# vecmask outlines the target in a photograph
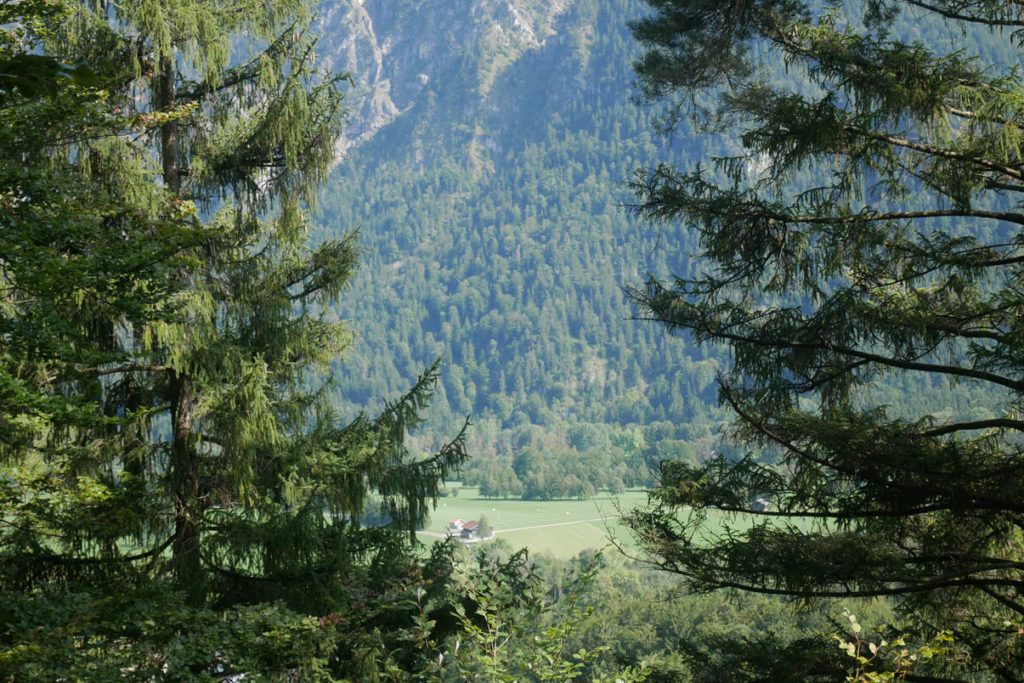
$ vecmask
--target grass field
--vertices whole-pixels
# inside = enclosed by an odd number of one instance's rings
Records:
[[[434,534],[445,534],[450,519],[477,520],[483,515],[487,517],[497,538],[505,540],[514,548],[527,547],[533,555],[549,555],[565,559],[573,557],[583,550],[600,548],[608,544],[609,531],[626,544],[630,536],[618,523],[619,508],[625,510],[646,502],[646,492],[635,490],[613,497],[603,494],[588,500],[529,501],[481,498],[475,487],[461,487],[458,496],[440,499],[437,507],[419,538],[428,543]]]
[[[458,518],[468,522],[486,516],[494,531],[496,538],[505,540],[514,548],[528,547],[532,555],[549,555],[562,559],[572,558],[584,550],[602,548],[608,545],[610,533],[628,550],[635,547],[629,532],[618,522],[619,510],[625,511],[647,502],[647,493],[642,490],[632,490],[614,497],[604,493],[589,500],[530,501],[482,498],[475,487],[459,486],[459,496],[441,498],[419,538],[426,543],[446,533],[449,520]],[[714,535],[720,528],[718,523],[726,523],[740,530],[756,521],[749,515],[711,513],[705,530]],[[794,522],[810,531],[815,522],[790,518],[784,522]]]

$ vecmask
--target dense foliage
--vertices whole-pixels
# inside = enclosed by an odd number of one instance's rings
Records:
[[[715,458],[699,466],[664,462],[651,508],[635,511],[629,522],[656,562],[702,592],[728,586],[801,598],[896,595],[906,630],[926,640],[940,630],[949,632],[959,651],[913,673],[1019,680],[1024,674],[1022,541],[1021,360],[1021,144],[1020,16],[1016,3],[875,0],[818,4],[795,0],[737,3],[648,0],[653,13],[633,26],[646,51],[636,68],[645,97],[662,104],[666,131],[690,113],[708,127],[736,129],[743,146],[735,156],[681,169],[663,165],[636,177],[641,212],[647,218],[683,224],[698,236],[706,265],[699,274],[667,281],[653,279],[633,294],[642,315],[697,340],[727,344],[733,362],[719,377],[720,398],[738,418],[737,436],[752,447],[777,453],[778,465],[764,465],[747,458]],[[879,386],[903,384],[905,377],[943,392],[999,395],[999,407],[941,414],[879,399]],[[736,511],[735,527],[715,536],[701,532],[704,510]],[[764,67],[784,63],[794,82]],[[923,29],[936,37],[925,42],[913,38]]]
[[[357,262],[352,235],[309,247],[307,211],[328,168],[341,119],[340,79],[316,69],[309,6],[301,2],[263,4],[129,1],[3,3],[0,151],[0,331],[4,343],[0,356],[0,588],[3,592],[0,676],[13,680],[209,679],[235,674],[323,678],[358,665],[371,674],[404,656],[400,626],[415,612],[398,599],[413,590],[433,598],[446,586],[449,562],[443,548],[428,560],[414,556],[409,538],[444,478],[466,458],[459,438],[430,458],[409,454],[404,439],[433,390],[437,366],[428,368],[406,394],[384,404],[380,415],[341,422],[330,405],[329,364],[344,346],[349,332],[320,313],[342,290]],[[372,493],[393,524],[366,530],[358,523]]]
[[[656,248],[659,237],[628,215],[625,181],[632,169],[658,152],[644,113],[630,103],[629,66],[636,53],[624,23],[639,7],[634,0],[573,0],[557,18],[551,37],[511,59],[497,47],[479,46],[430,79],[408,110],[368,141],[351,151],[323,189],[318,222],[326,236],[359,224],[367,265],[354,280],[352,304],[341,302],[336,311],[360,330],[348,362],[336,368],[345,386],[343,401],[358,406],[403,385],[423,362],[442,355],[445,371],[430,415],[441,425],[471,414],[482,435],[473,450],[479,460],[497,455],[509,466],[516,451],[536,440],[537,426],[557,441],[568,423],[620,427],[658,422],[676,438],[694,443],[711,435],[716,417],[713,382],[719,364],[714,350],[682,345],[664,346],[657,328],[634,326],[620,287],[645,269],[665,274],[686,266]],[[387,17],[380,3],[366,3],[394,33],[381,38],[404,46],[416,28]],[[486,94],[475,88],[481,72],[496,74]],[[713,142],[691,139],[686,152],[698,152]],[[393,352],[382,356],[374,350],[386,347]]]
[[[638,53],[623,24],[639,7],[633,0],[573,0],[525,53],[498,41],[457,45],[449,71],[425,84],[422,100],[329,172],[341,123],[344,79],[318,69],[308,3],[33,0],[0,4],[0,677],[6,680],[303,679],[313,680],[836,679],[851,667],[861,626],[893,622],[880,636],[936,658],[924,666],[880,655],[855,666],[927,674],[1019,677],[1019,547],[1016,395],[1017,131],[1014,21],[991,3],[875,3],[866,17],[789,2],[649,2],[658,12],[635,29],[651,50],[639,68],[647,96],[663,100],[676,143],[656,139],[629,100],[627,65]],[[631,518],[655,560],[701,591],[730,586],[800,597],[895,595],[899,619],[884,599],[845,603],[861,621],[836,622],[802,604],[764,595],[682,596],[672,578],[581,558],[566,567],[491,546],[474,555],[442,543],[428,553],[409,539],[446,475],[464,463],[467,448],[482,454],[464,474],[487,497],[572,498],[654,483],[646,465],[663,460],[654,507]],[[642,212],[671,226],[648,232],[624,210],[620,180],[650,157],[694,169],[715,150],[742,155],[690,173],[666,166],[640,177]],[[619,287],[642,271],[685,278],[636,293],[647,315],[719,346],[666,340],[661,326],[632,324]],[[946,12],[955,23],[1005,25],[1008,33],[968,32],[984,61],[971,61],[934,21],[911,24],[892,11],[907,4]],[[725,401],[741,415],[750,457],[719,441],[713,381],[720,371]],[[735,512],[733,528],[716,539],[699,524],[707,507]],[[791,68],[759,76],[744,63],[748,48],[774,66],[782,54]],[[436,387],[432,433],[408,440]],[[440,439],[472,412],[465,445]],[[411,2],[388,16],[396,31],[416,16]],[[699,136],[681,114],[692,104],[703,118]],[[348,316],[362,333],[348,362],[339,354],[352,342]],[[719,123],[745,130],[740,148]],[[701,87],[726,96],[716,112]],[[360,224],[367,249],[360,254],[352,227]],[[368,264],[352,284],[358,255]]]

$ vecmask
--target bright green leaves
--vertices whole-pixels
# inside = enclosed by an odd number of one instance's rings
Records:
[[[439,680],[535,681],[577,681],[588,663],[594,662],[606,648],[569,650],[571,635],[595,612],[594,606],[584,606],[585,595],[595,581],[600,564],[599,554],[575,575],[565,577],[565,595],[558,601],[551,600],[545,593],[545,586],[530,564],[525,551],[519,551],[503,562],[482,552],[477,554],[472,563],[457,572],[454,578],[465,598],[453,606],[460,629],[455,646],[441,657]],[[643,665],[620,670],[592,680],[643,681],[650,672]]]
[[[862,627],[855,615],[844,609],[849,624],[848,629],[852,635],[832,635],[840,650],[855,663],[846,680],[852,682],[871,682],[904,680],[911,675],[916,665],[937,658],[952,665],[957,659],[965,659],[970,656],[967,652],[956,647],[953,637],[947,632],[940,632],[923,645],[911,650],[904,636],[898,636],[890,640],[880,637],[870,641],[867,635],[862,635]]]

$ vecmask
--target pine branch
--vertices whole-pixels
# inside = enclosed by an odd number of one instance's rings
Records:
[[[1018,613],[1024,615],[1024,607],[1019,603],[1015,602],[991,589],[989,586],[981,586],[980,589],[985,593],[1005,606]]]
[[[921,0],[902,0],[908,4],[938,14],[946,19],[981,24],[986,26],[999,27],[1024,27],[1024,20],[998,19],[990,17],[982,17],[955,11]]]
[[[144,552],[132,555],[121,555],[110,557],[72,557],[56,554],[39,555],[35,554],[28,556],[30,561],[51,564],[88,565],[109,564],[128,562],[134,562],[158,556],[171,546],[174,537],[170,537],[160,544]]]
[[[1011,429],[1024,432],[1024,421],[1007,418],[994,418],[992,419],[982,420],[967,422],[955,423],[932,429],[919,432],[918,435],[922,437],[934,437],[941,436],[962,431],[969,431],[985,429]]]
[[[885,488],[895,489],[910,494],[948,497],[949,491],[924,482],[917,484],[909,484],[886,476],[883,470],[873,471],[868,468],[859,467],[855,461],[846,466],[836,462],[816,455],[776,431],[766,422],[747,411],[728,387],[723,387],[723,398],[729,403],[730,407],[742,420],[768,439],[809,462],[856,479]],[[967,503],[974,509],[1024,513],[1024,503],[1018,501],[980,496],[974,493],[969,501],[960,500],[960,504]],[[913,474],[921,473],[905,468],[894,468]],[[939,509],[949,509],[950,505],[946,503]]]
[[[176,100],[180,102],[187,102],[204,98],[258,79],[262,62],[267,58],[274,58],[286,54],[289,45],[295,43],[295,33],[296,25],[292,24],[254,58],[248,62],[228,69],[222,74],[216,83],[205,81],[199,83],[193,82],[184,83],[178,87]]]
[[[1002,212],[963,208],[958,209],[877,213],[866,212],[855,214],[832,216],[810,215],[789,215],[770,212],[747,214],[751,217],[772,219],[792,223],[825,224],[841,224],[864,223],[897,220],[912,220],[930,218],[964,217],[989,219],[1010,222],[1017,224],[1024,225],[1024,214],[1013,212]]]
[[[943,504],[932,504],[915,506],[898,510],[886,509],[859,509],[853,512],[847,512],[835,510],[780,509],[776,510],[752,510],[748,507],[743,507],[725,504],[710,504],[705,507],[723,512],[749,515],[753,517],[759,517],[784,519],[801,518],[822,520],[851,521],[861,519],[894,519],[927,514],[948,510],[950,506]]]
[[[852,588],[834,589],[799,587],[801,588],[780,588],[752,582],[742,582],[731,579],[709,579],[704,575],[684,571],[674,564],[655,561],[654,565],[701,582],[707,582],[715,590],[730,588],[761,594],[813,599],[818,598],[851,598],[890,597],[929,593],[940,589],[972,587],[980,589],[993,586],[1004,586],[1014,588],[1024,588],[1024,582],[1007,579],[960,579],[918,583],[913,585],[909,585],[867,588]],[[724,567],[705,567],[708,572],[717,571],[724,575],[729,571]],[[876,576],[871,580],[880,581]]]
[[[969,110],[964,110],[957,107],[950,106],[946,106],[946,110],[956,116],[964,119],[973,120],[979,120],[988,123],[994,123],[1006,126],[1012,126],[1019,129],[1024,129],[1024,123],[1011,118],[979,114]]]
[[[731,390],[727,387],[723,387],[723,396],[737,416],[771,441],[804,459],[825,468],[851,476],[857,476],[863,478],[870,483],[896,488],[908,492],[919,493],[922,489],[918,486],[912,486],[895,481],[889,481],[880,476],[872,476],[866,472],[861,472],[854,466],[845,468],[832,461],[815,455],[792,440],[774,431],[767,422],[755,417],[745,409]]]
[[[708,327],[699,331],[720,341],[727,341],[772,349],[793,349],[823,351],[860,359],[888,367],[975,379],[1005,387],[1019,393],[1024,392],[1024,382],[985,371],[944,364],[920,362],[916,360],[894,358],[824,341],[820,342],[804,342],[781,339],[769,339],[730,332],[721,327],[716,328]],[[654,315],[650,317],[641,316],[636,319],[662,323],[678,327],[688,327],[652,311]]]
[[[104,376],[114,374],[123,374],[133,372],[142,372],[161,373],[171,371],[171,366],[136,364],[129,364],[111,368],[98,368],[85,370],[84,374],[92,376]]]
[[[864,137],[891,145],[895,147],[908,149],[920,152],[934,157],[964,162],[997,172],[1018,180],[1024,180],[1024,172],[1018,169],[987,158],[966,154],[943,148],[925,144],[870,130],[851,124],[844,124],[843,128],[848,131]]]

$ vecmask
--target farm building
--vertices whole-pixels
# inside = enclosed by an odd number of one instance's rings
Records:
[[[475,521],[464,522],[461,531],[461,537],[465,539],[475,539],[479,538],[479,522]]]

